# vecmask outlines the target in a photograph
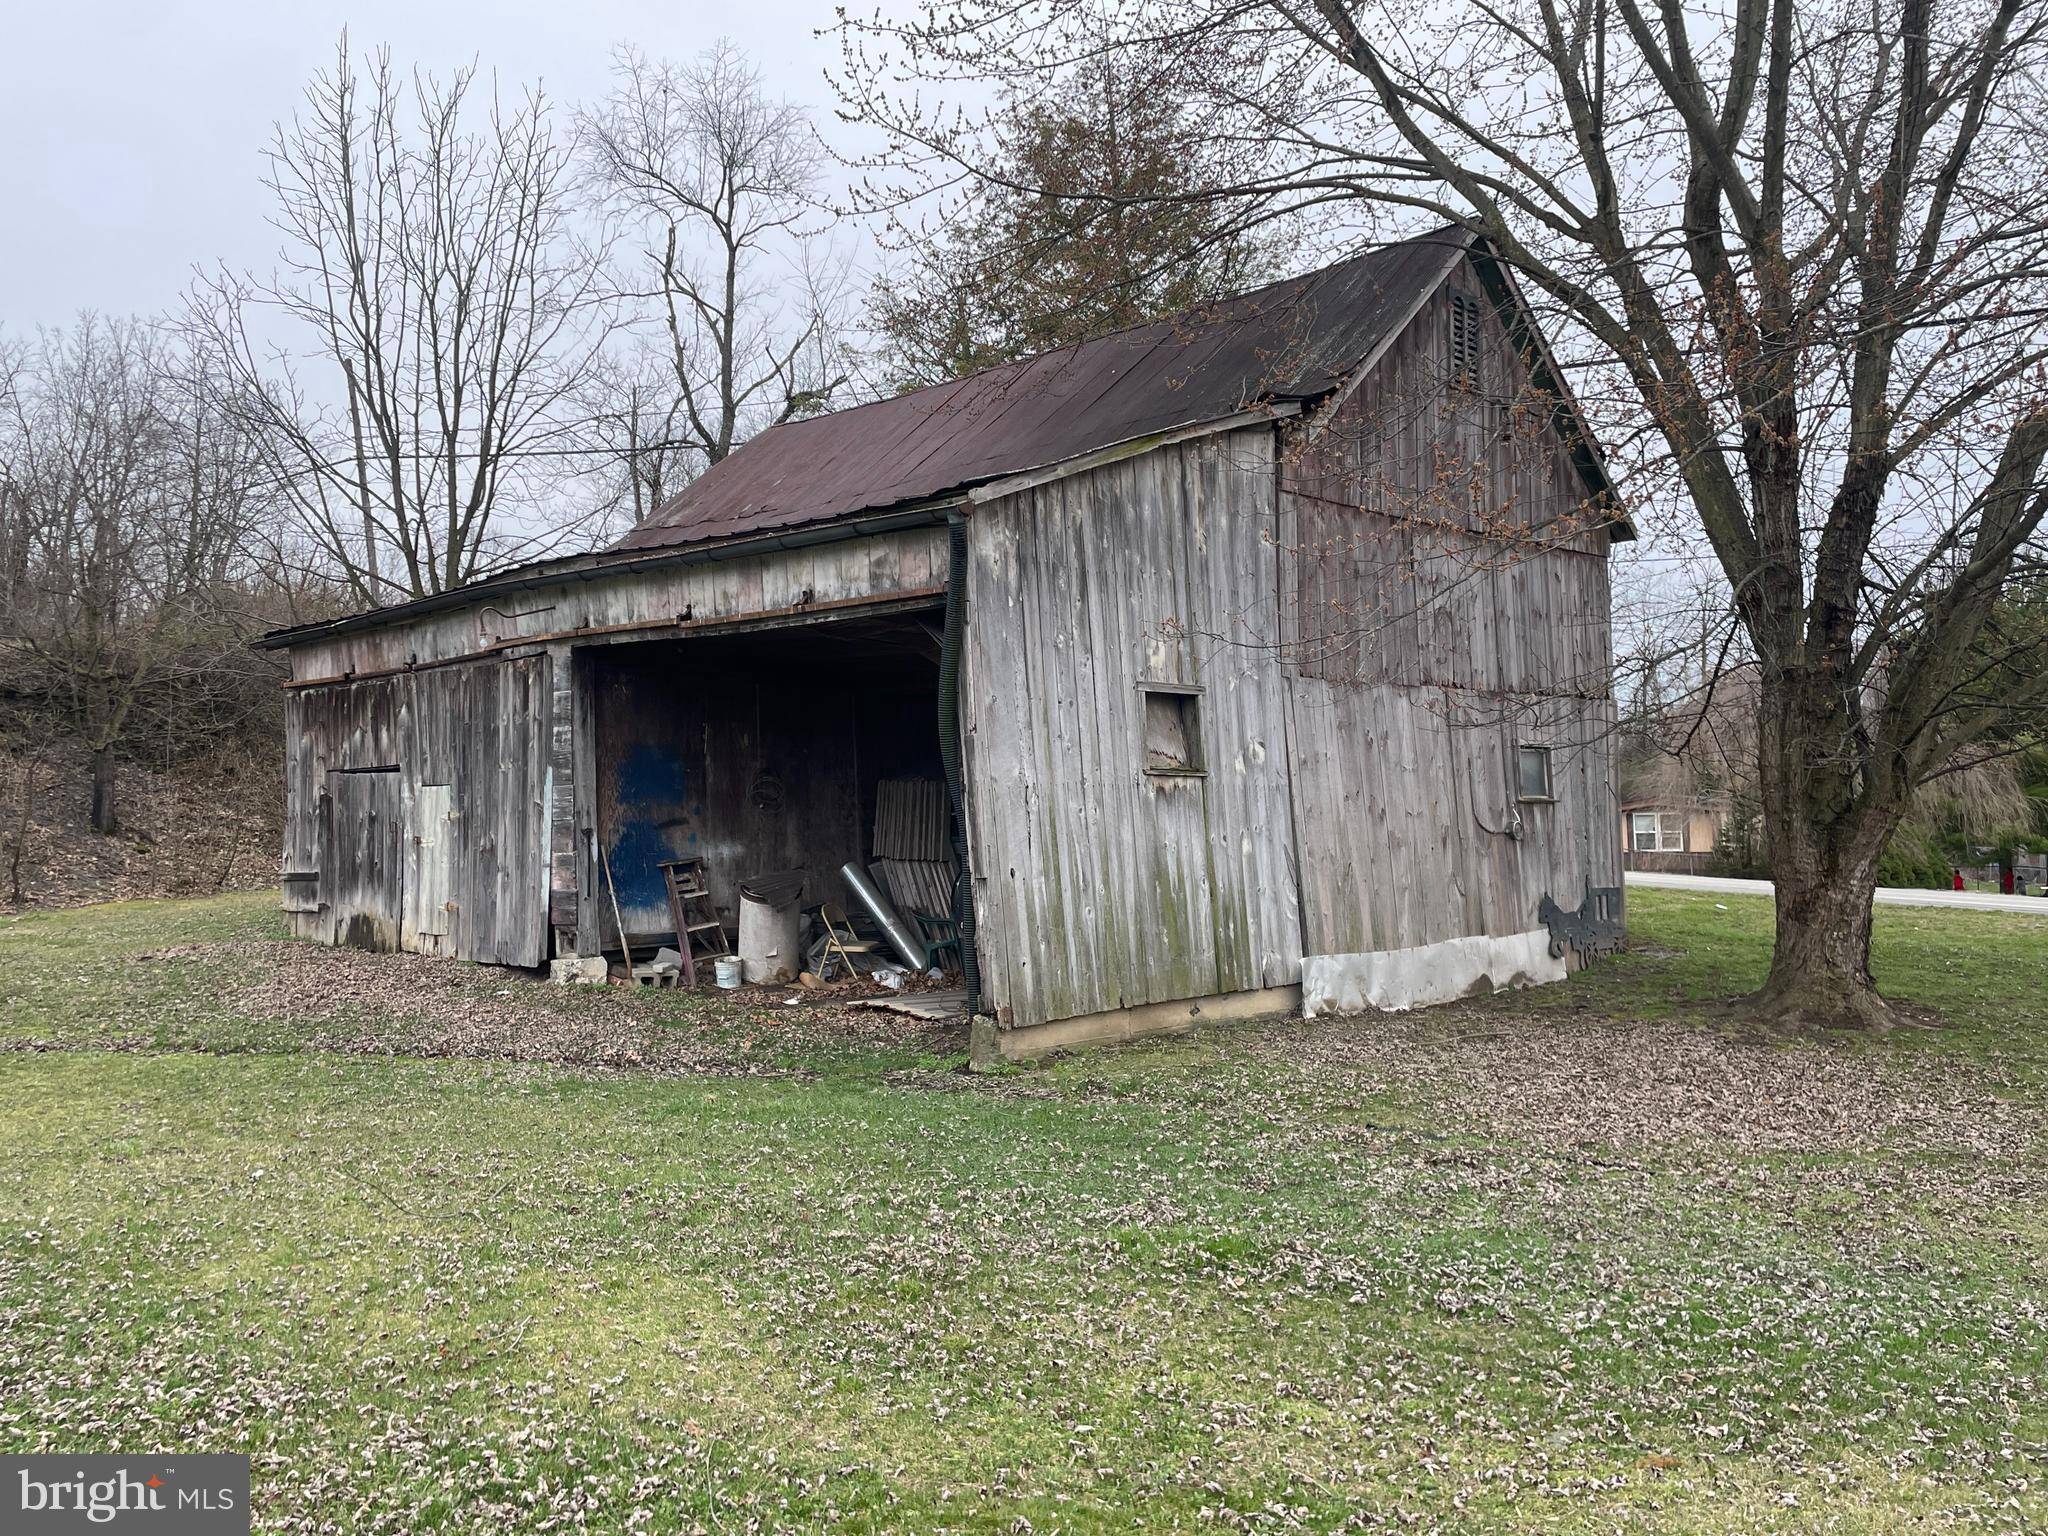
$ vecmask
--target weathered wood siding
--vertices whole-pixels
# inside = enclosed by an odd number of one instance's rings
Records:
[[[286,872],[313,889],[312,909],[293,912],[294,931],[333,942],[362,942],[350,937],[387,923],[395,930],[389,947],[516,965],[537,965],[543,957],[548,839],[547,817],[548,661],[532,655],[296,691],[287,700]],[[388,852],[376,840],[390,824],[388,808],[361,798],[378,792],[393,794],[397,831]],[[373,842],[378,871],[374,883],[363,876]],[[377,811],[379,831],[370,829],[368,811]]]
[[[1294,984],[1300,961],[1278,665],[1273,429],[1262,426],[1169,446],[975,506],[971,515],[968,640],[962,709],[970,776],[972,855],[985,986],[1002,1019],[1017,1027],[1137,1005]],[[1203,776],[1146,774],[1144,682],[1196,687]]]
[[[1357,954],[1536,929],[1542,895],[1576,908],[1588,887],[1621,883],[1613,788],[1607,535],[1584,507],[1585,489],[1556,435],[1528,405],[1525,374],[1490,306],[1479,303],[1483,349],[1477,389],[1456,388],[1448,368],[1451,294],[1483,298],[1474,274],[1461,268],[1336,411],[1295,431],[1283,453],[1279,511],[1290,772],[1296,799],[1304,947],[1309,954]],[[1551,746],[1555,799],[1518,800],[1514,752],[1522,744]]]
[[[621,571],[590,571],[383,627],[309,639],[291,649],[292,676],[306,682],[436,663],[530,642],[569,640],[581,644],[633,640],[773,617],[827,612],[835,605],[935,594],[945,580],[947,554],[944,528],[917,528],[713,563]]]
[[[1607,534],[1473,273],[1460,268],[1350,394],[1316,418],[1187,441],[975,504],[972,515],[966,712],[978,921],[988,993],[1010,1027],[1298,981],[1302,955],[1353,955],[1533,931],[1544,895],[1576,908],[1588,887],[1620,883],[1612,784]],[[1143,682],[1197,686],[1203,777],[1146,774]],[[1552,799],[1521,801],[1513,774],[1520,745],[1551,748]],[[1477,374],[1449,378],[1451,294],[1469,295],[1466,359],[1478,352]]]
[[[555,950],[564,953],[596,953],[599,903],[584,900],[583,892],[598,890],[594,850],[583,833],[587,787],[594,782],[594,733],[589,714],[588,652],[561,643],[548,646],[550,693],[545,780],[548,792],[548,923],[556,939]]]
[[[1505,726],[1495,702],[1461,699],[1456,690],[1332,684],[1296,678],[1289,683],[1291,764],[1298,801],[1304,944],[1308,954],[1353,954],[1410,948],[1468,935],[1504,936],[1538,928],[1538,906],[1546,893],[1568,908],[1580,906],[1586,887],[1619,885],[1619,855],[1614,846],[1608,754],[1614,719],[1611,701],[1565,699],[1546,709],[1521,711]],[[1514,789],[1512,748],[1520,742],[1553,746],[1554,801],[1518,802]]]

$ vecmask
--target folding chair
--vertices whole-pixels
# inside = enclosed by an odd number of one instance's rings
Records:
[[[828,980],[833,955],[837,955],[851,979],[861,974],[853,959],[854,954],[873,956],[878,947],[875,943],[859,938],[843,908],[835,903],[828,902],[821,905],[818,914],[825,931],[824,956],[820,964],[819,980]]]

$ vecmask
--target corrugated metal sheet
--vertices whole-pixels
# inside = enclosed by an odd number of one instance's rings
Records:
[[[1466,246],[1464,234],[1448,229],[1223,301],[1207,309],[1117,333],[932,388],[769,429],[721,462],[616,545],[618,551],[652,549],[827,520],[931,497],[1053,464],[1132,439],[1226,418],[1260,402],[1316,397],[1336,388],[1393,329]]]
[[[934,780],[882,780],[877,787],[875,816],[871,849],[876,858],[927,861],[949,858],[951,821],[944,783]]]

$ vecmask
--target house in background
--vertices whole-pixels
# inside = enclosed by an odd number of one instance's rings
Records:
[[[846,899],[836,871],[860,862],[953,909],[970,989],[987,1015],[976,1051],[1011,1056],[1226,1016],[1421,1004],[1492,986],[1548,980],[1619,934],[1621,857],[1612,774],[1608,547],[1632,533],[1509,276],[1482,245],[1446,230],[1180,316],[939,386],[764,431],[611,548],[267,639],[290,657],[284,898],[298,934],[527,966],[668,936],[658,865],[681,855],[703,858],[715,905],[730,915],[740,881],[769,870],[803,869],[810,899]],[[903,785],[941,786],[937,827],[902,825]]]
[[[1757,757],[1761,691],[1756,664],[1742,660],[1666,705],[1640,712],[1621,728],[1617,765],[1622,856],[1627,870],[1769,878],[1769,846],[1762,826]],[[1969,875],[1997,885],[2016,860],[2037,812],[2021,779],[2022,755],[1996,743],[1958,753],[1945,771],[1919,786],[1885,853],[1881,882],[1946,889],[1959,867],[1990,863],[1990,872]]]
[[[1700,874],[1712,863],[1730,810],[1725,795],[1705,802],[1681,803],[1672,798],[1653,798],[1641,801],[1624,800],[1621,806],[1621,836],[1625,869]]]
[[[1624,866],[1634,872],[1759,874],[1755,865],[1757,836],[1754,793],[1758,689],[1755,665],[1741,662],[1707,684],[1686,690],[1674,703],[1647,712],[1624,726],[1617,764],[1621,842]]]

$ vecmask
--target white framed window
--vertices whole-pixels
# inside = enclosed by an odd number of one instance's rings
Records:
[[[1517,748],[1517,795],[1521,801],[1548,801],[1554,799],[1550,748],[1538,745],[1523,744]]]
[[[1684,816],[1679,812],[1637,811],[1631,814],[1633,849],[1643,852],[1684,852]]]

